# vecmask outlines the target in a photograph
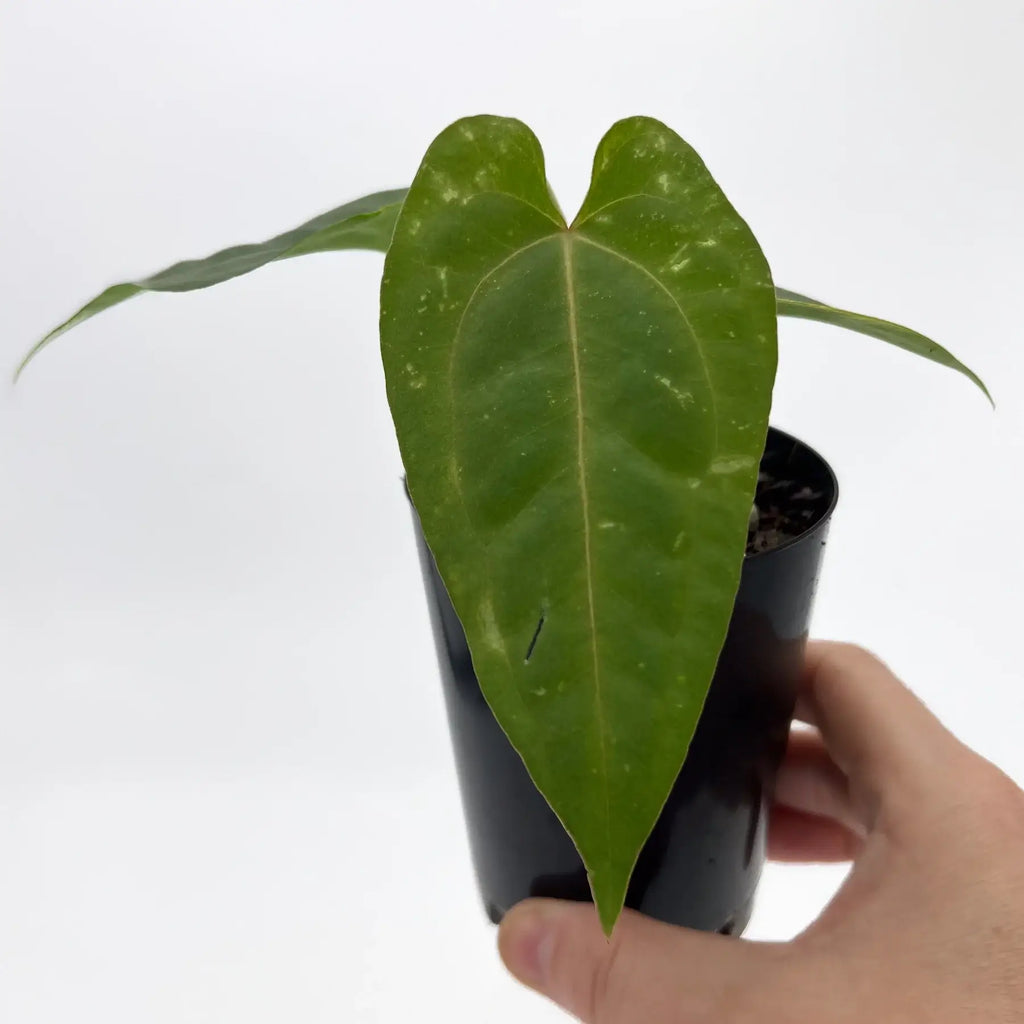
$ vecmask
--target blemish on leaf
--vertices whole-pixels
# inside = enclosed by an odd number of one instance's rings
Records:
[[[668,390],[676,399],[682,408],[686,408],[694,403],[694,398],[692,392],[688,391],[683,391],[676,387],[672,383],[667,377],[661,376],[655,376],[656,381]]]
[[[479,606],[479,618],[484,640],[488,647],[500,653],[505,654],[505,644],[497,623],[491,597],[488,594]]]
[[[532,656],[541,632],[545,622],[545,614],[542,612],[527,650],[524,661],[528,664]]]
[[[736,455],[734,456],[722,456],[714,460],[711,464],[710,469],[712,473],[719,474],[730,474],[752,466],[756,460],[750,456],[744,456]]]

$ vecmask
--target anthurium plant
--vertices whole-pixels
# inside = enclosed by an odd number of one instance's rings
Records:
[[[581,854],[604,928],[612,930],[637,858],[686,756],[725,636],[742,566],[776,373],[778,316],[821,321],[872,336],[957,370],[985,390],[978,377],[937,343],[901,325],[835,308],[775,286],[765,254],[693,149],[663,123],[642,116],[616,122],[598,145],[589,192],[572,222],[563,215],[546,180],[543,153],[535,135],[519,120],[478,115],[451,124],[430,146],[409,189],[367,195],[261,244],[240,246],[105,290],[37,344],[18,370],[67,329],[143,291],[191,291],[306,253],[362,248],[386,252],[380,300],[380,339],[388,394],[412,502],[470,644],[474,666],[489,706]]]

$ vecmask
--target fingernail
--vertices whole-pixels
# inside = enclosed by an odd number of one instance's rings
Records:
[[[535,988],[542,988],[550,974],[555,932],[554,922],[544,908],[535,906],[516,907],[508,913],[502,923],[499,935],[499,946],[502,958],[509,971],[520,981]]]

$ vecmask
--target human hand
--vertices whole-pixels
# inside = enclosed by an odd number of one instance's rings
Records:
[[[499,931],[499,951],[512,974],[588,1024],[862,1024],[1007,1024],[1024,1021],[1024,792],[990,763],[958,742],[876,657],[848,644],[810,643],[797,716],[816,731],[794,731],[779,778],[769,829],[769,855],[785,861],[856,861],[844,885],[815,923],[789,943],[755,943],[669,926],[630,911],[624,912],[609,943],[590,904],[528,899],[508,912]]]

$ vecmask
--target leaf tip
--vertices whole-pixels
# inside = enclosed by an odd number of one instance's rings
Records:
[[[625,903],[628,875],[624,882],[606,878],[603,880],[591,874],[590,878],[591,890],[601,927],[606,937],[611,938],[615,926],[621,915]]]
[[[961,362],[958,367],[966,378],[972,381],[984,395],[993,411],[996,409],[996,404],[992,395],[985,383],[975,372]]]
[[[65,330],[68,325],[65,324],[51,331],[47,334],[30,349],[22,359],[15,369],[11,379],[12,386],[16,386],[19,382],[24,372],[30,363],[34,360],[38,353]]]
[[[10,383],[12,387],[16,387],[21,379],[23,373],[34,356],[37,349],[33,348],[17,365],[11,377]]]

